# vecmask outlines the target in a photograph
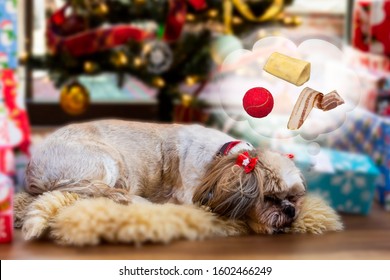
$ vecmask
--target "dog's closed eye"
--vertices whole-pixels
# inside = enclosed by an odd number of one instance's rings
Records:
[[[277,196],[273,195],[268,195],[264,196],[264,200],[267,202],[271,202],[275,204],[280,204],[283,200],[287,200],[293,203],[295,202],[305,194],[295,194],[293,195],[289,195],[286,197],[281,198]]]
[[[300,198],[304,196],[304,193],[300,194],[290,195],[286,197],[287,200],[294,203],[295,202],[299,200]]]
[[[277,204],[275,203],[280,203],[281,201],[281,199],[277,198],[279,197],[269,195],[265,195],[267,196],[264,196],[264,200],[267,202],[271,202]]]

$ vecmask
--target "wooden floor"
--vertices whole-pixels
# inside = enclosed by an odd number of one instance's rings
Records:
[[[343,215],[343,220],[346,227],[345,231],[338,233],[328,233],[323,235],[297,234],[284,234],[269,236],[248,236],[216,239],[201,241],[178,241],[168,245],[150,244],[139,247],[131,245],[111,245],[107,244],[94,247],[63,247],[44,240],[29,242],[25,242],[22,238],[20,231],[16,231],[14,243],[8,244],[0,244],[0,259],[102,259],[177,259],[194,260],[199,259],[203,260],[218,259],[294,259],[385,259],[390,260],[390,212],[385,212],[376,205],[369,216]]]

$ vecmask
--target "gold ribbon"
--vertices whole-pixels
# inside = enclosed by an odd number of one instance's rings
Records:
[[[247,20],[257,22],[263,22],[271,19],[276,17],[282,10],[284,6],[284,0],[274,0],[272,4],[263,14],[259,16],[255,16],[249,6],[242,0],[224,0],[223,4],[225,32],[228,34],[232,34],[232,30],[231,26],[233,7],[237,9],[242,16]]]
[[[224,19],[225,33],[228,34],[233,34],[231,26],[232,21],[233,5],[232,1],[230,0],[224,0],[223,5]]]
[[[232,0],[233,3],[235,7],[247,20],[258,22],[266,21],[271,19],[278,15],[283,8],[284,4],[284,0],[274,0],[272,5],[261,15],[257,17],[255,16],[248,5],[242,0]]]

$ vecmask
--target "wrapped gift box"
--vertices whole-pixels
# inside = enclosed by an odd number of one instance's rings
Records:
[[[356,48],[368,52],[380,55],[389,56],[390,54],[390,38],[388,35],[388,31],[390,27],[390,0],[355,0],[354,6],[352,28],[352,45]]]
[[[376,54],[390,56],[390,39],[389,35],[390,25],[390,0],[373,0],[371,4],[372,6],[370,21],[370,35],[371,39],[369,51]]]
[[[345,64],[351,67],[356,74],[360,82],[360,98],[359,107],[369,110],[383,116],[390,116],[390,57],[380,56],[363,52],[353,49],[350,47],[344,47],[344,54]]]
[[[355,1],[353,10],[352,29],[352,45],[357,48],[363,51],[369,51],[369,44],[370,38],[369,34],[370,24],[370,8],[371,0],[364,0],[366,1],[358,0],[360,1]]]
[[[291,146],[286,145],[278,149],[284,153],[293,153],[297,165],[302,171],[307,182],[309,192],[319,193],[324,199],[328,200],[332,207],[340,212],[366,215],[369,214],[375,194],[376,182],[380,174],[378,169],[370,158],[367,155],[350,153],[324,148],[320,149],[318,154],[312,156],[308,151],[308,146],[293,145]]]
[[[343,48],[344,54],[344,60],[348,66],[354,68],[354,70],[358,72],[359,78],[364,75],[373,76],[375,80],[375,76],[380,78],[385,75],[389,75],[390,69],[390,57],[381,55],[374,54],[362,51],[351,47],[346,46]]]
[[[6,175],[0,174],[0,243],[4,243],[12,241],[13,235],[13,191],[14,193],[12,182]]]
[[[16,15],[17,9],[16,5],[17,5],[16,0],[6,0],[4,1],[0,1],[0,70],[7,68],[15,69],[17,66],[17,42],[16,38],[17,30],[17,20]]]
[[[366,154],[377,164],[380,172],[380,177],[377,183],[379,199],[382,205],[388,205],[390,202],[390,146],[390,119],[382,117],[362,109],[356,109],[349,113],[347,119],[341,127],[329,135],[324,135],[317,140],[324,146],[331,147],[340,150]]]
[[[207,122],[209,116],[206,110],[207,109],[190,106],[183,105],[181,104],[177,104],[179,105],[175,105],[173,118],[174,122],[181,123],[203,123]]]
[[[378,81],[378,94],[376,100],[376,113],[382,116],[389,117],[390,117],[390,77],[384,77]]]
[[[390,119],[381,118],[382,120],[379,125],[377,134],[379,139],[377,143],[377,156],[378,160],[379,168],[381,172],[381,179],[378,183],[378,194],[379,200],[386,210],[390,211]]]
[[[328,198],[335,209],[341,212],[365,214],[366,216],[370,211],[375,193],[376,187],[375,183],[379,175],[378,169],[369,157],[361,154],[354,154],[329,150],[324,152],[334,167],[334,172],[323,172],[319,169],[314,168],[307,173],[307,178],[310,191],[318,191]]]
[[[385,209],[385,210],[390,211],[390,174],[389,169],[382,166],[379,167],[379,168],[381,172],[381,179],[379,184],[378,185],[378,199],[380,203]]]
[[[376,110],[378,114],[386,117],[390,117],[390,92],[387,93],[378,95],[377,99]]]
[[[374,161],[379,164],[383,161],[382,157],[384,153],[384,136],[382,128],[386,126],[386,119],[382,118],[375,114],[361,109],[356,109],[348,114],[346,119],[342,126],[330,135],[325,135],[321,137],[322,143],[326,146],[341,150],[367,154],[367,155],[371,156]]]

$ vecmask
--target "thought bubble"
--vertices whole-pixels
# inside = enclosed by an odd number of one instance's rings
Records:
[[[319,144],[315,142],[312,142],[308,144],[307,149],[308,154],[315,156],[316,155],[320,153],[321,148]]]
[[[298,135],[307,140],[314,140],[321,134],[329,133],[340,127],[346,119],[347,112],[351,111],[358,105],[360,98],[360,85],[358,77],[354,71],[348,68],[344,62],[344,54],[338,47],[324,40],[314,39],[307,40],[298,45],[285,37],[266,37],[256,42],[251,50],[240,49],[233,52],[228,55],[221,66],[219,74],[221,78],[218,82],[218,94],[221,107],[229,117],[237,122],[247,121],[249,125],[257,134],[274,139],[287,139]],[[346,103],[327,112],[314,108],[300,129],[296,130],[288,130],[287,124],[294,106],[300,94],[305,87],[309,87],[325,94],[336,90]],[[263,67],[270,55],[277,52],[306,61],[311,62],[311,72],[309,81],[299,87],[274,76],[264,71]],[[242,105],[242,100],[246,91],[254,87],[263,87],[270,91],[274,99],[274,109],[266,118],[253,118],[246,113]]]

